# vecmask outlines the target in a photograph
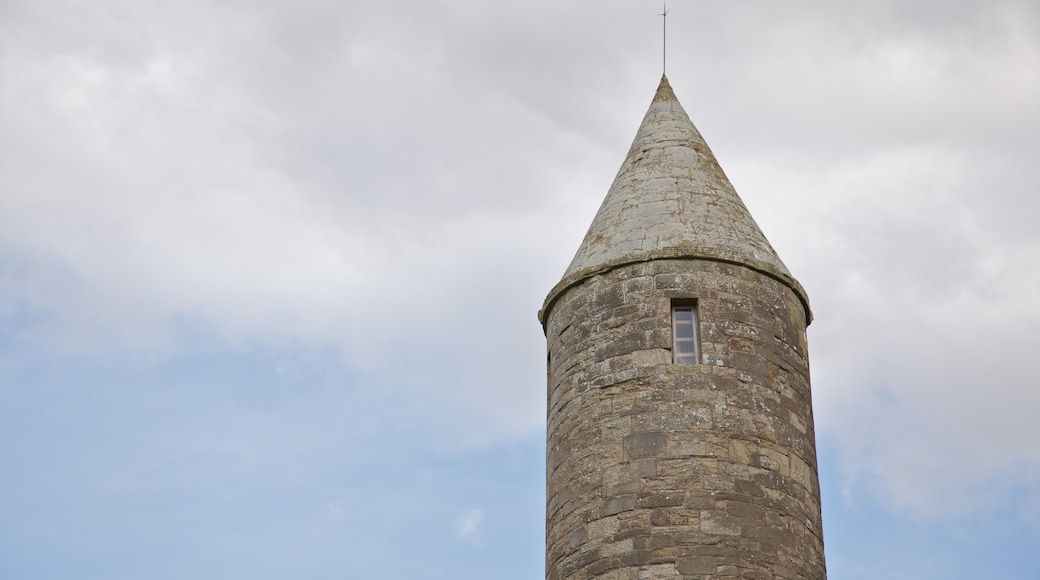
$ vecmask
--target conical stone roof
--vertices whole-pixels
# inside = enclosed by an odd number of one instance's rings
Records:
[[[549,294],[539,315],[543,325],[554,300],[568,288],[589,277],[623,265],[657,259],[705,259],[744,265],[777,279],[793,289],[805,306],[807,323],[811,320],[807,296],[800,284],[793,278],[748,211],[704,140],[675,96],[665,76],[661,82],[625,159],[573,260],[561,280]]]

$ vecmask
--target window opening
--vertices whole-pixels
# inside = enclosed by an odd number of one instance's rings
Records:
[[[699,364],[700,355],[697,310],[694,304],[674,305],[672,308],[673,364]]]

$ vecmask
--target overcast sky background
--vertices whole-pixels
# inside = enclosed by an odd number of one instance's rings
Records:
[[[448,578],[466,580],[540,578],[543,572],[545,344],[535,313],[566,267],[617,171],[657,85],[661,68],[661,6],[651,0],[314,2],[256,1],[0,0],[0,577],[5,579]],[[680,99],[777,251],[809,293],[816,318],[809,331],[829,573],[832,579],[1034,579],[1040,566],[1040,387],[1036,371],[1040,329],[1040,3],[1028,1],[676,1],[670,5],[668,76]]]

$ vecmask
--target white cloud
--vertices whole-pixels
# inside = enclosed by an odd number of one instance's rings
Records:
[[[1040,270],[1033,264],[1040,253],[1040,237],[1018,225],[1023,216],[1012,209],[1020,199],[1027,215],[1033,203],[1026,192],[1040,186],[1040,177],[1019,172],[1018,183],[1010,183],[992,168],[1006,167],[1000,154],[967,143],[927,143],[844,160],[823,171],[812,168],[812,160],[786,155],[767,167],[746,167],[754,188],[767,186],[758,179],[777,179],[809,201],[797,207],[784,207],[782,193],[764,203],[773,210],[773,241],[809,291],[817,319],[809,329],[817,423],[820,434],[838,441],[846,474],[895,511],[930,517],[957,517],[972,514],[1040,484],[1040,456],[1028,442],[1040,439],[1040,427],[1030,416],[1037,403],[1030,361],[1040,342]]]
[[[455,532],[458,539],[468,542],[475,543],[479,541],[479,534],[484,515],[482,509],[468,509],[455,519]]]
[[[640,6],[509,2],[477,7],[453,2],[416,3],[393,10],[338,3],[112,3],[5,4],[0,21],[0,313],[21,343],[65,353],[178,352],[201,339],[227,345],[266,343],[332,346],[374,385],[443,401],[444,446],[484,445],[536,431],[543,420],[542,344],[534,313],[574,252],[653,93],[657,24],[631,32],[646,10]],[[978,486],[1003,489],[995,480],[1034,482],[1040,458],[1028,442],[1040,438],[1028,411],[1036,404],[1029,377],[1038,334],[1037,214],[1040,57],[1037,10],[1029,2],[805,3],[779,5],[706,4],[684,25],[677,11],[669,66],[674,87],[780,253],[809,291],[818,317],[810,332],[820,432],[840,441],[850,477],[867,478],[893,508],[931,515],[956,499],[965,511],[978,506]]]
[[[553,274],[530,275],[539,253],[559,262],[551,235],[531,242],[524,239],[548,222],[523,201],[548,199],[563,171],[545,160],[569,158],[570,135],[554,136],[540,112],[495,91],[472,96],[464,79],[445,77],[435,53],[424,53],[422,44],[443,42],[443,30],[404,42],[365,30],[314,27],[329,14],[275,5],[243,14],[201,4],[158,10],[111,3],[88,12],[76,37],[64,38],[65,14],[61,7],[35,9],[21,24],[41,27],[32,44],[23,43],[6,52],[1,141],[14,155],[6,158],[0,182],[0,313],[29,315],[17,338],[26,343],[72,353],[175,352],[202,338],[228,344],[260,342],[338,345],[350,365],[362,370],[380,369],[383,386],[444,392],[442,398],[474,415],[484,434],[526,435],[542,423],[540,371],[520,362],[540,359],[535,313]],[[364,43],[398,64],[396,71],[355,62]],[[490,320],[527,330],[502,333],[494,346],[481,335]],[[115,11],[134,26],[107,26]],[[451,439],[495,441],[468,433]],[[502,135],[525,135],[528,140],[502,139]],[[371,27],[386,22],[366,16]]]

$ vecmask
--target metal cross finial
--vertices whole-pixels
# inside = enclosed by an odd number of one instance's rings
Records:
[[[668,11],[665,1],[664,5],[663,12],[658,15],[663,17],[663,54],[662,71],[662,75],[665,76],[666,72],[666,22]]]

